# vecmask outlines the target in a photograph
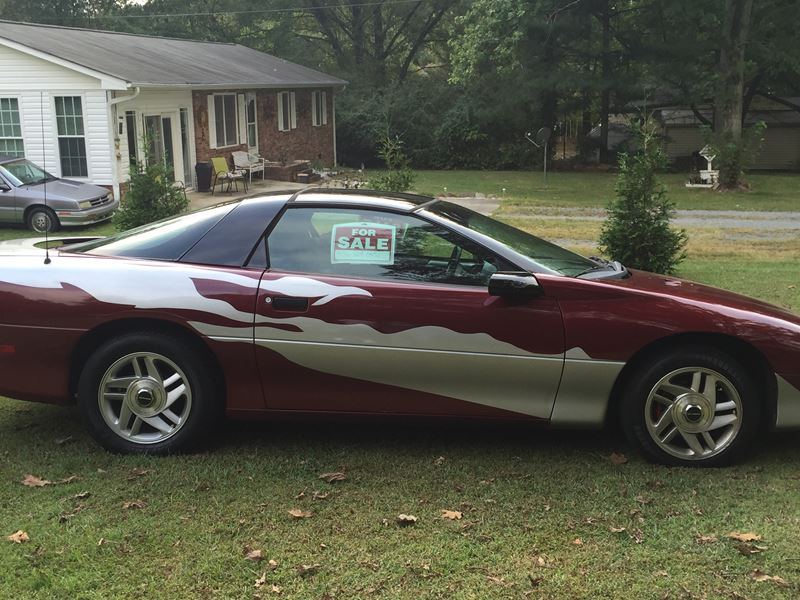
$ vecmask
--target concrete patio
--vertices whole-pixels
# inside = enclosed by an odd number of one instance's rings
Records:
[[[209,192],[188,191],[187,196],[189,200],[190,210],[194,210],[211,206],[225,202],[263,193],[274,192],[286,190],[290,191],[294,191],[308,187],[313,187],[313,185],[292,183],[290,182],[267,180],[262,181],[260,180],[253,180],[252,185],[248,185],[246,192],[240,182],[238,187],[238,191],[225,192],[219,191],[219,186],[213,195]]]

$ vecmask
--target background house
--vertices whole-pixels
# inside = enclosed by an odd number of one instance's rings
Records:
[[[192,185],[195,163],[220,155],[230,161],[232,151],[249,150],[275,161],[302,159],[332,165],[336,163],[335,122],[335,92],[347,83],[340,79],[240,45],[153,37],[111,32],[0,21],[0,153],[26,156],[55,175],[108,186],[119,196],[120,185],[128,180],[131,166],[152,156],[171,165],[176,179]]]

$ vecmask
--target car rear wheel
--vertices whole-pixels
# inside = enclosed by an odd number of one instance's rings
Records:
[[[168,454],[190,449],[207,433],[220,408],[216,392],[218,388],[201,353],[183,341],[157,332],[139,332],[124,335],[108,342],[92,353],[81,374],[78,386],[78,405],[90,432],[101,445],[114,452],[147,454]]]
[[[761,404],[753,379],[735,359],[713,348],[683,348],[664,355],[652,361],[637,373],[627,386],[621,404],[621,420],[626,435],[650,460],[669,465],[722,467],[735,461],[750,447],[757,432],[761,414]]]
[[[52,232],[57,231],[60,227],[60,221],[52,209],[45,207],[38,207],[30,210],[27,216],[27,224],[30,229],[38,233]]]

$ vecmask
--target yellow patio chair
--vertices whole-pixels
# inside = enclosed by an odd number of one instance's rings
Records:
[[[247,182],[242,171],[230,171],[226,159],[222,157],[213,157],[211,161],[214,172],[214,177],[211,192],[214,196],[215,188],[218,182],[221,186],[227,184],[226,192],[230,192],[233,185],[235,189],[238,193],[238,182],[241,181],[244,187],[245,193],[247,190]]]

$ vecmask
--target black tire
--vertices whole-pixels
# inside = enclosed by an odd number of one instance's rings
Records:
[[[182,339],[154,331],[142,331],[123,335],[108,341],[94,352],[83,367],[78,384],[78,407],[89,432],[100,445],[113,452],[131,454],[147,454],[162,455],[183,452],[193,449],[207,437],[212,425],[222,417],[223,405],[221,387],[212,375],[214,371],[204,353]],[[130,364],[131,357],[140,355],[155,357],[160,370],[169,370],[167,363],[158,362],[162,359],[177,367],[176,374],[180,374],[179,385],[185,385],[187,389],[169,409],[178,413],[183,417],[177,425],[158,415],[159,420],[176,429],[173,433],[160,432],[146,423],[140,423],[141,435],[149,434],[150,429],[155,439],[141,442],[120,434],[105,420],[114,416],[114,403],[101,402],[101,384],[106,374],[111,372],[112,366]],[[128,388],[120,387],[119,412],[124,402],[133,407],[131,398],[139,398],[134,387],[148,377],[139,377],[137,381],[123,384]],[[132,410],[129,433],[133,431],[139,412]],[[140,366],[144,356],[135,359]],[[165,396],[169,388],[162,386]],[[137,405],[136,410],[141,411],[141,407]]]
[[[620,420],[627,438],[651,461],[672,466],[717,467],[729,465],[740,459],[750,449],[759,429],[762,412],[762,403],[754,380],[736,359],[712,347],[681,347],[653,358],[635,373],[625,386],[620,404]],[[648,399],[655,388],[668,375],[678,373],[672,381],[688,381],[695,372],[688,369],[719,374],[725,379],[713,383],[718,406],[736,401],[730,387],[738,394],[739,404],[736,408],[725,412],[723,416],[733,415],[738,417],[738,431],[735,425],[707,432],[710,436],[720,435],[715,448],[702,438],[703,433],[695,434],[707,456],[697,452],[692,453],[677,421],[671,424],[678,431],[672,432],[669,424],[663,431],[664,435],[674,434],[673,442],[665,444],[654,439],[659,409],[662,414],[667,410],[654,398],[648,410]],[[706,418],[711,419],[722,414],[710,412],[706,406],[699,408],[690,394],[680,394],[671,399],[675,409],[667,421],[675,414],[684,427],[701,427]],[[674,454],[681,451],[681,444],[686,446],[687,456]],[[664,446],[672,446],[671,453]],[[708,381],[707,374],[701,381]],[[688,431],[688,437],[692,437],[692,431]]]
[[[28,228],[38,233],[51,232],[59,231],[61,225],[60,221],[54,211],[48,207],[35,207],[28,212],[26,218],[26,223]]]

